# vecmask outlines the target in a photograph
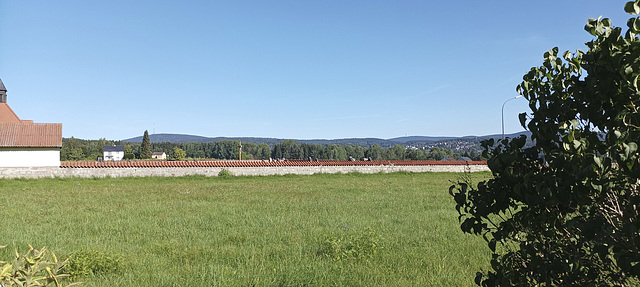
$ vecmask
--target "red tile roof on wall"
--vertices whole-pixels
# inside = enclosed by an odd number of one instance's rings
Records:
[[[0,122],[0,147],[62,147],[62,124],[58,123],[41,123],[19,122]]]
[[[65,161],[60,163],[62,168],[156,168],[179,167],[267,167],[290,166],[381,166],[379,165],[391,166],[440,165],[486,165],[486,161],[424,161],[420,160],[414,161],[392,161],[388,160],[380,161],[311,161],[297,160],[275,161],[249,160],[237,161],[239,160],[226,160],[212,161],[117,161],[93,162]]]

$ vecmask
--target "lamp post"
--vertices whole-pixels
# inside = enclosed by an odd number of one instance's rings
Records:
[[[506,103],[512,100],[519,98],[524,96],[520,95],[515,97],[514,97],[507,100],[503,103],[502,108],[502,137],[503,141],[505,139],[504,124],[504,107]]]

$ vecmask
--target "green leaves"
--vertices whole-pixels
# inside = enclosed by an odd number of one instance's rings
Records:
[[[526,113],[520,113],[519,116],[519,121],[522,127],[526,129],[526,125],[527,115]]]
[[[528,99],[531,112],[520,114],[520,123],[531,131],[535,147],[525,148],[520,138],[482,144],[494,178],[474,185],[464,180],[449,190],[456,202],[461,228],[465,232],[483,236],[492,254],[492,271],[476,275],[476,283],[483,286],[506,285],[565,285],[588,286],[612,285],[627,286],[640,281],[640,198],[640,154],[637,144],[640,140],[640,40],[636,35],[640,30],[640,19],[632,18],[627,21],[628,29],[624,35],[621,28],[612,27],[609,18],[588,19],[585,30],[595,37],[587,46],[587,51],[565,52],[559,57],[557,47],[544,53],[542,65],[530,69],[515,90]],[[640,0],[625,4],[625,11],[635,15],[640,14]]]
[[[600,17],[596,19],[590,18],[584,29],[592,35],[595,36],[606,36],[610,33],[611,29],[611,20],[607,18],[602,19],[602,15]]]
[[[183,149],[176,147],[175,146],[173,154],[173,158],[176,160],[184,160],[186,157],[186,153]]]
[[[624,8],[625,12],[630,13],[628,14],[636,15],[640,14],[640,1],[630,1],[626,3]]]
[[[630,31],[634,33],[634,34],[640,32],[640,19],[636,18],[632,18],[627,21],[627,25]]]
[[[46,247],[38,250],[29,245],[29,250],[22,255],[18,253],[17,249],[14,249],[15,257],[11,263],[7,263],[0,267],[0,286],[49,286],[53,285],[58,286],[63,286],[60,280],[70,276],[61,272],[61,269],[67,264],[67,260],[63,261],[58,261],[56,255],[51,252],[52,261],[48,261]],[[81,283],[77,282],[65,286],[73,286]],[[0,246],[1,249],[5,246]]]
[[[64,267],[63,271],[68,274],[73,278],[85,276],[97,275],[99,274],[103,275],[117,272],[121,267],[122,256],[118,254],[114,254],[105,251],[94,249],[83,249],[74,253],[68,260],[68,264]]]

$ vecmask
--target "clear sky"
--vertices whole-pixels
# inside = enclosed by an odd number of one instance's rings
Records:
[[[0,77],[8,90],[8,103],[20,118],[42,122],[63,123],[63,136],[87,139],[123,139],[142,135],[144,131],[208,136],[289,138],[294,139],[330,139],[360,137],[390,138],[408,135],[439,136],[459,136],[497,134],[501,133],[501,107],[505,100],[517,96],[515,88],[529,68],[541,65],[543,53],[557,45],[561,51],[585,49],[584,43],[593,39],[583,28],[588,18],[609,17],[615,26],[626,26],[625,1],[580,0],[494,1],[348,1],[342,0],[292,1],[170,1],[2,0],[0,4]],[[505,106],[505,128],[507,133],[522,131],[517,114],[529,110],[525,99],[516,99]]]

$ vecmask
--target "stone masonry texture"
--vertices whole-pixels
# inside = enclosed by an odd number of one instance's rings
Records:
[[[129,167],[95,168],[71,168],[49,167],[5,168],[0,168],[0,178],[53,178],[58,177],[65,178],[69,177],[90,178],[95,177],[99,178],[110,177],[164,177],[193,175],[216,176],[224,169],[237,176],[259,176],[292,174],[309,175],[319,173],[349,173],[353,172],[366,173],[387,173],[404,171],[409,172],[467,172],[489,171],[487,164],[480,164],[464,165],[460,164],[450,165],[443,164],[431,165],[400,165],[390,164],[388,165],[340,165],[292,166],[264,166],[242,167],[145,167],[133,168]]]

